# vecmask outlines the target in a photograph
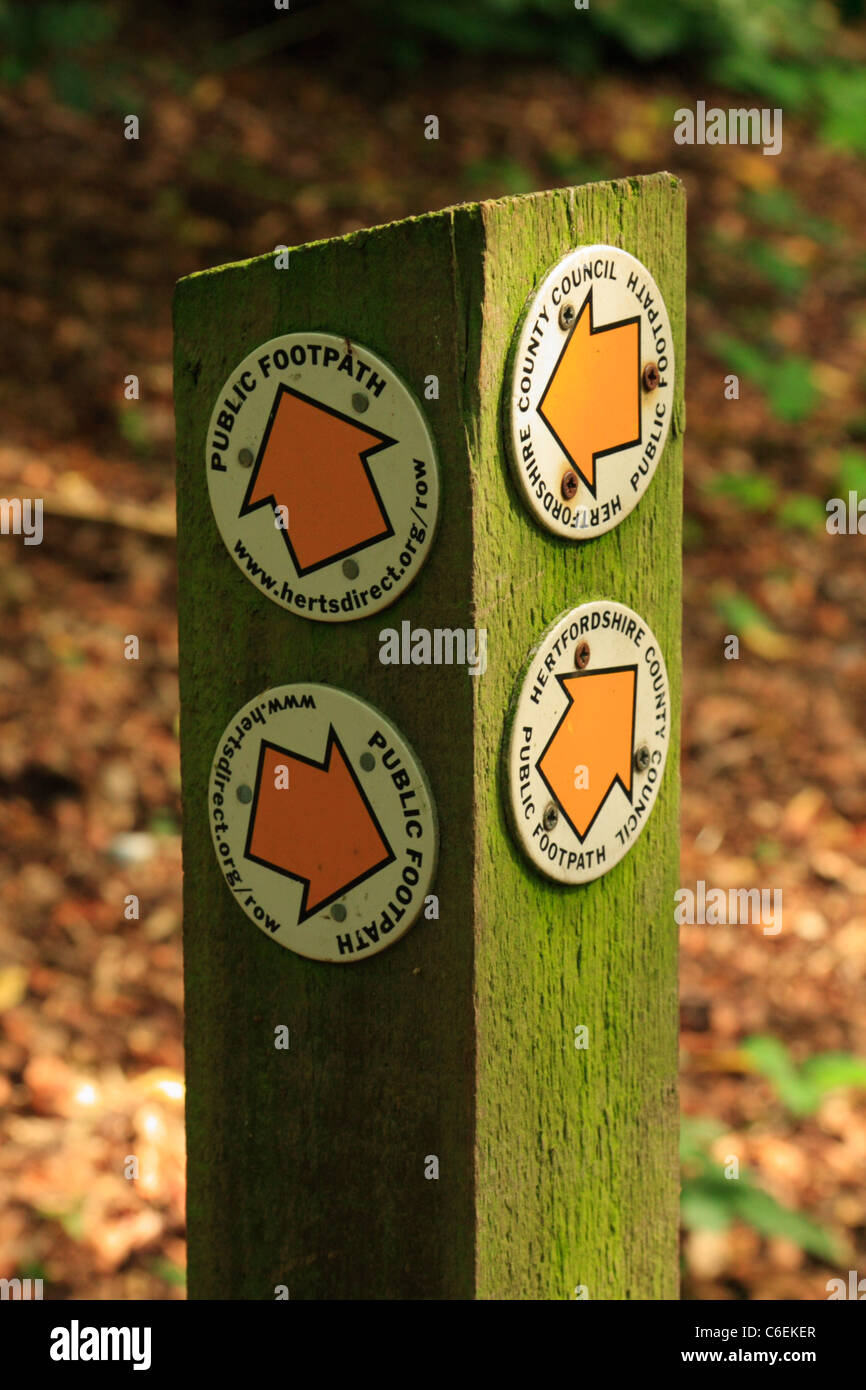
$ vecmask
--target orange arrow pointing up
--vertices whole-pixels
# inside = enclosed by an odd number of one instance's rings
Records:
[[[539,403],[539,413],[575,469],[595,496],[595,465],[597,458],[640,443],[640,317],[594,327],[592,293],[590,289]]]
[[[636,666],[629,666],[556,677],[568,696],[568,706],[537,763],[538,770],[581,843],[586,836],[615,782],[619,782],[627,796],[631,799],[636,683]]]
[[[244,856],[305,884],[299,915],[300,922],[395,859],[390,846],[331,725],[324,760],[322,764],[263,740]],[[288,768],[288,786],[278,785],[286,779],[276,773],[281,764]]]
[[[393,438],[359,425],[355,420],[283,384],[279,386],[240,512],[241,517],[265,505],[287,507],[288,527],[281,530],[299,576],[394,534],[368,464],[369,457],[396,442]]]

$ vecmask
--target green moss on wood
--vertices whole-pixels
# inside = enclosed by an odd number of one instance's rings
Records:
[[[285,1283],[292,1298],[569,1298],[584,1283],[593,1298],[660,1298],[676,1293],[676,939],[672,910],[678,859],[678,771],[675,745],[649,826],[625,860],[596,884],[567,891],[538,878],[516,850],[505,825],[498,767],[504,715],[530,647],[561,610],[592,598],[615,597],[642,612],[664,644],[676,713],[679,708],[681,458],[684,294],[684,203],[679,184],[664,175],[460,207],[291,251],[289,270],[277,271],[270,256],[190,277],[178,285],[175,302],[188,1100],[190,1291],[193,1297],[269,1299]],[[424,404],[438,445],[443,483],[440,528],[430,559],[413,587],[384,615],[336,626],[311,623],[274,605],[245,579],[226,552],[209,511],[203,438],[213,400],[235,363],[265,338],[305,329],[344,333],[387,358],[421,395],[425,375],[439,376],[440,398]],[[421,920],[395,947],[355,967],[338,968],[301,959],[269,942],[230,900],[214,860],[205,808],[207,779],[215,741],[236,708],[266,686],[306,678],[342,685],[381,707],[407,734],[430,776],[440,816],[439,922]],[[643,502],[614,532],[580,546],[566,545],[536,528],[514,492],[499,426],[503,365],[527,292],[567,249],[592,240],[619,244],[646,262],[665,295],[676,336],[679,405],[665,454]],[[404,620],[429,627],[488,627],[488,673],[475,681],[460,667],[383,667],[377,660],[379,630]],[[576,1053],[571,1040],[577,1022],[590,1025],[590,1049]],[[291,1051],[275,1051],[272,1030],[281,1022],[291,1029]],[[440,1157],[439,1182],[422,1177],[427,1153]]]

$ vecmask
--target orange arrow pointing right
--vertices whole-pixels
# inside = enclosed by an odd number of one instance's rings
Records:
[[[636,688],[636,665],[556,677],[568,696],[568,706],[537,763],[538,771],[582,843],[616,781],[631,800]]]
[[[595,496],[595,460],[641,442],[640,400],[640,317],[594,327],[592,293],[590,289],[539,403],[539,413],[575,469]]]
[[[305,884],[298,920],[302,921],[393,860],[394,855],[334,730],[331,726],[322,764],[263,740],[244,856]],[[281,764],[288,768],[288,786],[283,786],[277,772]]]

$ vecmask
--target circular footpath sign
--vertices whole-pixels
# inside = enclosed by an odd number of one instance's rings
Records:
[[[505,751],[508,811],[517,841],[539,871],[564,884],[580,884],[602,876],[623,858],[646,825],[663,778],[670,732],[670,694],[665,663],[657,640],[641,616],[618,602],[599,601],[585,604],[562,615],[545,633],[532,655],[516,699]]]
[[[505,430],[512,467],[525,502],[537,522],[560,537],[579,541],[611,530],[632,511],[648,487],[665,446],[673,410],[674,354],[670,320],[660,292],[648,270],[632,255],[614,246],[594,245],[572,251],[551,270],[528,303],[513,346]]]
[[[223,542],[244,576],[269,598],[293,612],[318,621],[337,622],[363,618],[387,607],[411,584],[427,556],[435,530],[439,498],[439,473],[434,442],[419,404],[397,373],[375,353],[345,338],[315,331],[284,335],[261,344],[237,365],[214,402],[207,435],[205,460],[211,505]]]
[[[378,953],[404,934],[422,911],[437,867],[438,833],[434,803],[424,773],[407,741],[379,711],[354,695],[321,683],[278,686],[258,695],[237,712],[222,735],[213,760],[208,790],[208,811],[214,850],[227,886],[246,915],[272,939],[303,956],[320,961],[357,962]]]

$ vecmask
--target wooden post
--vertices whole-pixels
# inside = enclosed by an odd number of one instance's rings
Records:
[[[273,254],[181,280],[175,299],[186,991],[189,1289],[193,1298],[273,1299],[279,1285],[294,1299],[571,1299],[580,1285],[590,1299],[677,1297],[677,936],[672,913],[678,870],[682,399],[684,356],[684,194],[676,178],[663,174],[463,206],[291,250],[288,269],[275,269]],[[341,624],[316,623],[277,606],[245,579],[226,551],[211,514],[205,475],[205,433],[215,397],[236,362],[265,339],[300,329],[343,333],[384,357],[422,397],[425,377],[438,376],[439,398],[423,402],[441,457],[442,497],[438,535],[424,571],[387,614]],[[296,679],[332,683],[379,706],[412,743],[430,779],[440,818],[439,921],[418,921],[403,939],[361,965],[338,966],[306,960],[276,945],[246,919],[226,889],[210,842],[207,779],[217,740],[234,712],[260,690]],[[565,252],[591,242],[621,245],[648,266],[664,295],[675,334],[677,403],[664,457],[644,498],[614,531],[578,546],[543,532],[530,520],[507,466],[501,423],[503,376],[513,333],[530,291]],[[583,887],[562,887],[535,874],[508,832],[499,767],[506,714],[532,645],[563,610],[593,599],[620,600],[646,617],[666,653],[674,716],[666,773],[652,817],[629,855],[607,875]],[[487,674],[473,679],[464,667],[380,665],[378,631],[404,620],[415,626],[488,629]],[[273,1047],[278,1024],[290,1029],[290,1050]],[[590,1048],[573,1047],[578,1024],[589,1026]],[[438,1181],[424,1178],[429,1155],[439,1158]]]

